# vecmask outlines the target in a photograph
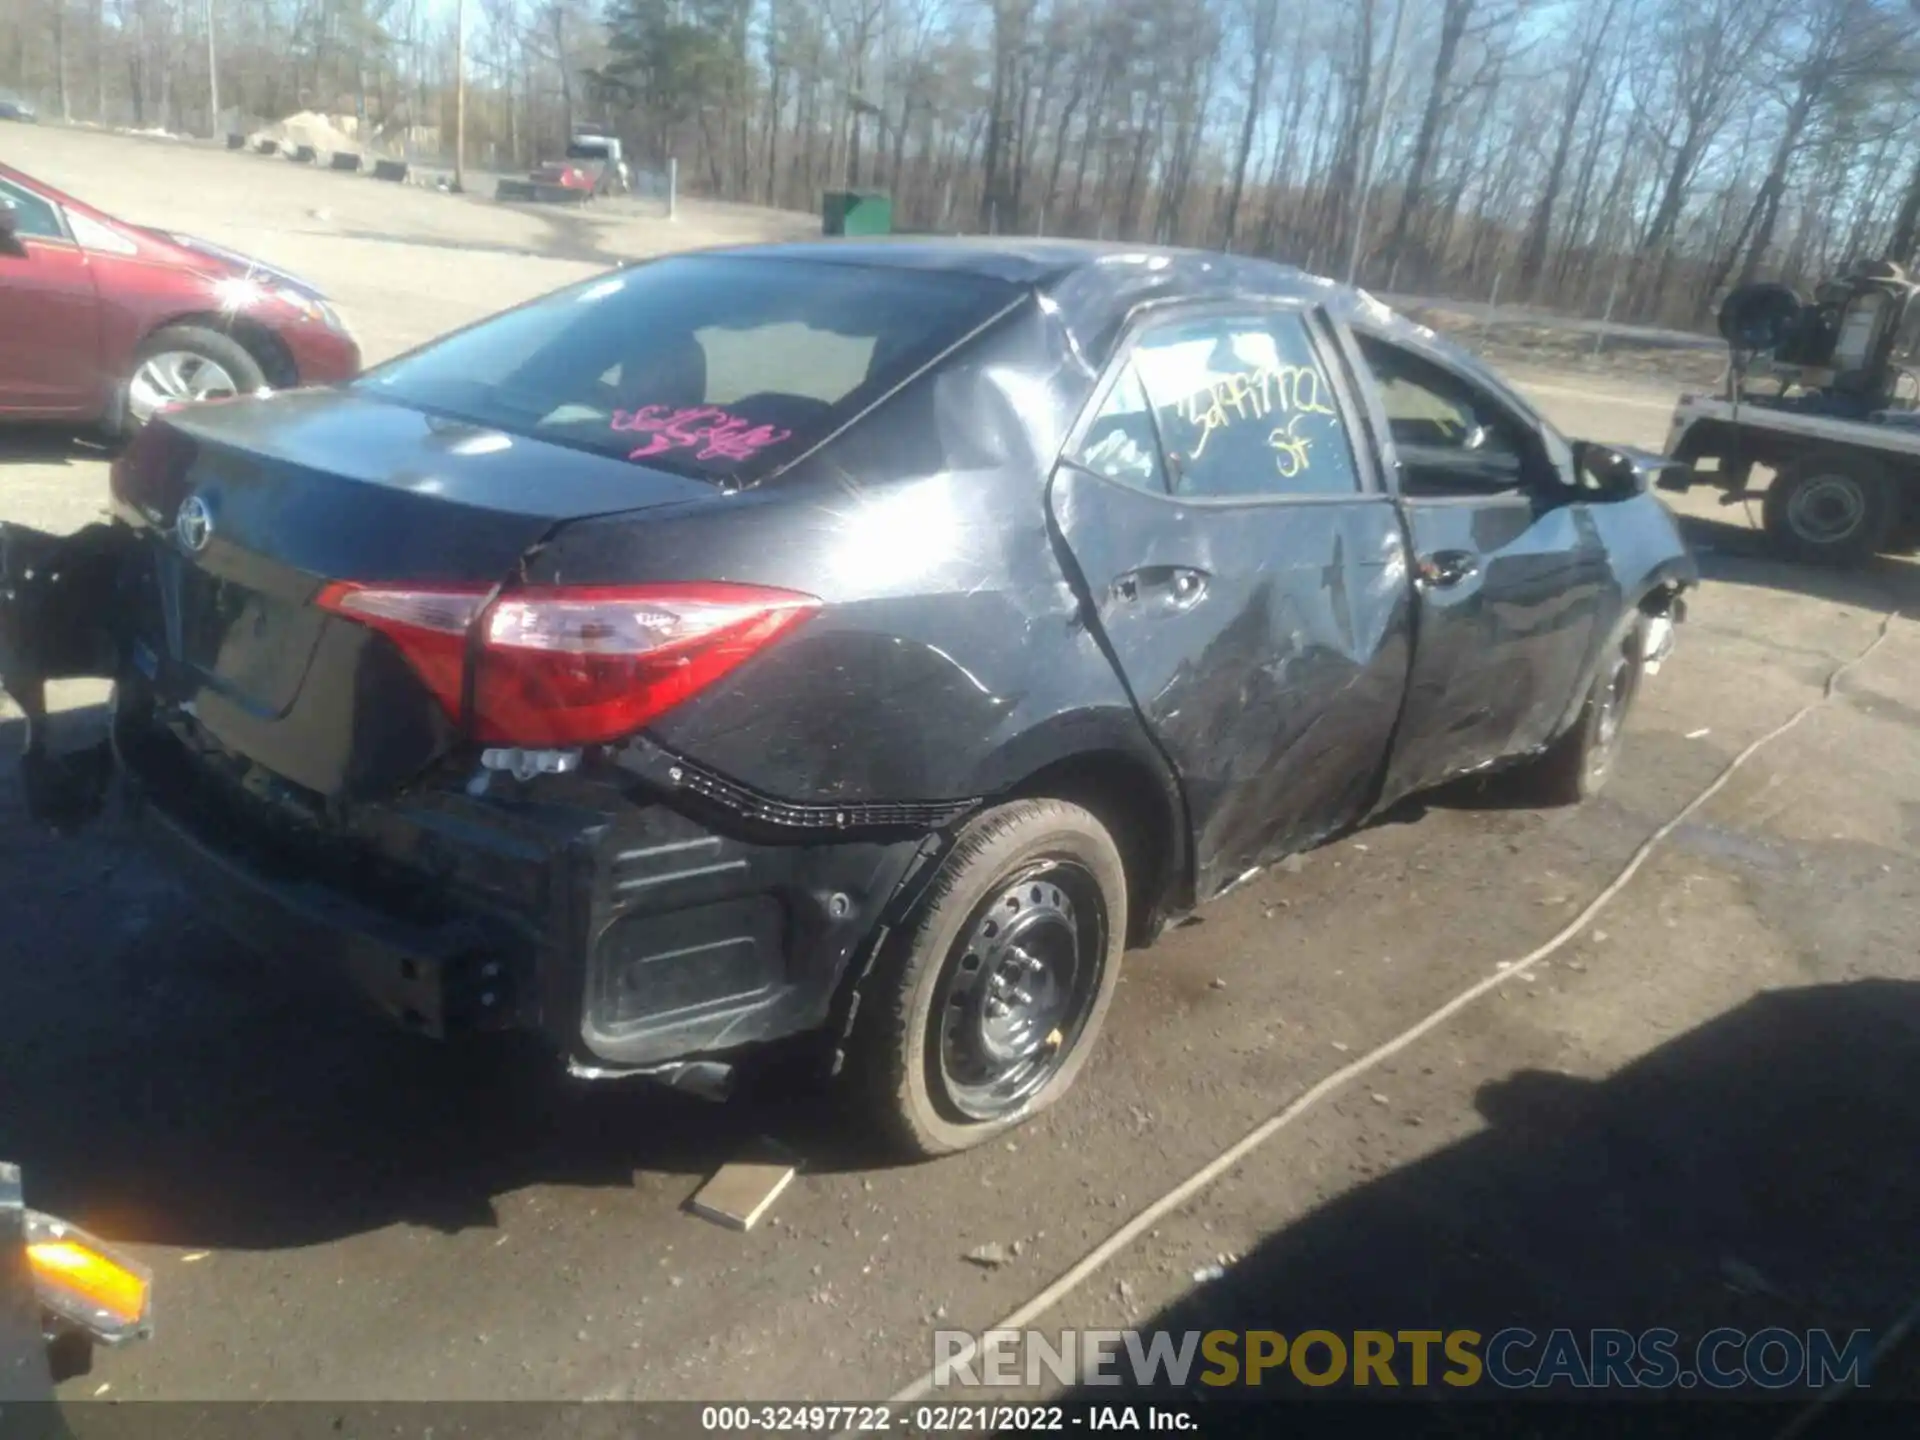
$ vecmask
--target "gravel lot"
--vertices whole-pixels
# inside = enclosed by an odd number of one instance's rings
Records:
[[[205,1399],[882,1398],[927,1370],[933,1327],[982,1328],[1016,1309],[1118,1226],[1305,1089],[1552,936],[1744,747],[1820,696],[1831,672],[1885,637],[1802,723],[1758,752],[1572,942],[1317,1106],[1076,1288],[1041,1324],[1434,1328],[1767,1325],[1883,1328],[1920,1293],[1920,1172],[1920,569],[1892,559],[1856,576],[1819,574],[1766,559],[1740,510],[1682,501],[1708,576],[1672,663],[1644,690],[1612,788],[1587,808],[1548,812],[1487,807],[1468,795],[1414,808],[1249,885],[1130,962],[1101,1052],[1071,1099],[1008,1143],[922,1168],[850,1169],[828,1118],[806,1106],[713,1107],[633,1086],[571,1087],[534,1056],[466,1060],[369,1027],[195,928],[183,899],[110,829],[59,840],[29,830],[10,774],[0,785],[0,1152],[25,1164],[29,1199],[125,1242],[156,1270],[163,1327],[154,1342],[105,1359],[68,1394]],[[690,204],[673,224],[633,207],[551,215],[199,148],[47,129],[8,134],[8,161],[131,219],[193,230],[303,272],[340,298],[373,360],[627,255],[804,230],[804,219]],[[84,523],[105,497],[105,464],[82,443],[27,431],[0,437],[0,516],[56,529]],[[1518,375],[1568,433],[1659,446],[1673,392],[1656,379],[1528,370]],[[682,1210],[701,1178],[747,1138],[768,1130],[809,1157],[769,1223],[743,1237]],[[962,1259],[987,1241],[1010,1248],[993,1269]],[[73,724],[98,694],[68,687]],[[1195,1285],[1225,1255],[1226,1278]]]

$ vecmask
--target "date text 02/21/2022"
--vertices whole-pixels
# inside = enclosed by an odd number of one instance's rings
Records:
[[[1063,1433],[1073,1430],[1101,1432],[1109,1431],[1190,1432],[1198,1429],[1195,1417],[1183,1410],[1162,1406],[1134,1405],[1102,1405],[1098,1406],[941,1404],[908,1406],[882,1405],[718,1405],[701,1408],[701,1430],[722,1433],[852,1433],[961,1434],[1016,1432]]]

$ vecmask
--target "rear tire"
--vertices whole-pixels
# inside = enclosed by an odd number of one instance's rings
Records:
[[[891,1154],[903,1158],[926,1158],[972,1148],[1006,1132],[1049,1106],[1070,1088],[1093,1049],[1117,985],[1127,926],[1127,884],[1121,853],[1097,817],[1064,800],[1032,799],[1002,805],[971,821],[958,838],[908,928],[889,945],[863,989],[869,1006],[850,1039],[850,1075]]]
[[[137,351],[130,374],[118,389],[114,409],[108,418],[109,428],[129,435],[143,426],[163,403],[249,394],[267,386],[266,374],[257,359],[233,337],[205,326],[184,324],[165,326],[148,336]]]
[[[1898,512],[1896,483],[1885,467],[1870,458],[1832,451],[1810,453],[1779,471],[1764,494],[1763,509],[1765,528],[1777,547],[1794,558],[1811,563],[1842,567],[1860,565],[1888,546]]]
[[[1638,691],[1644,671],[1643,648],[1644,626],[1636,622],[1621,642],[1603,656],[1575,723],[1546,750],[1513,775],[1528,799],[1545,806],[1580,804],[1598,794],[1611,774],[1622,728]]]

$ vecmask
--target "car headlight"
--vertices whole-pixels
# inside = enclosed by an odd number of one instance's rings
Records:
[[[279,292],[284,300],[309,317],[338,332],[345,333],[348,327],[340,313],[331,303],[319,297],[284,290]]]
[[[341,333],[347,333],[347,328],[341,316],[330,304],[320,298],[290,287],[267,285],[250,276],[230,276],[214,281],[215,295],[224,311],[231,314],[255,308],[270,299],[277,300],[308,320]]]
[[[338,311],[324,299],[304,292],[281,286],[272,292],[277,298],[309,320],[323,325],[338,332],[345,333],[347,328]]]

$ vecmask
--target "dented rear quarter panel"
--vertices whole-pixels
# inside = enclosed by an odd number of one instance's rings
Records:
[[[537,583],[609,583],[623,579],[741,579],[817,595],[822,608],[780,645],[664,716],[650,730],[659,745],[766,795],[811,804],[948,800],[993,795],[1054,760],[1090,749],[1118,750],[1160,764],[1063,570],[1046,519],[1043,490],[1066,427],[1091,391],[1092,377],[1046,310],[1029,304],[945,364],[915,379],[854,428],[781,478],[714,503],[651,516],[640,526],[614,516],[567,525],[535,558],[528,574]]]

